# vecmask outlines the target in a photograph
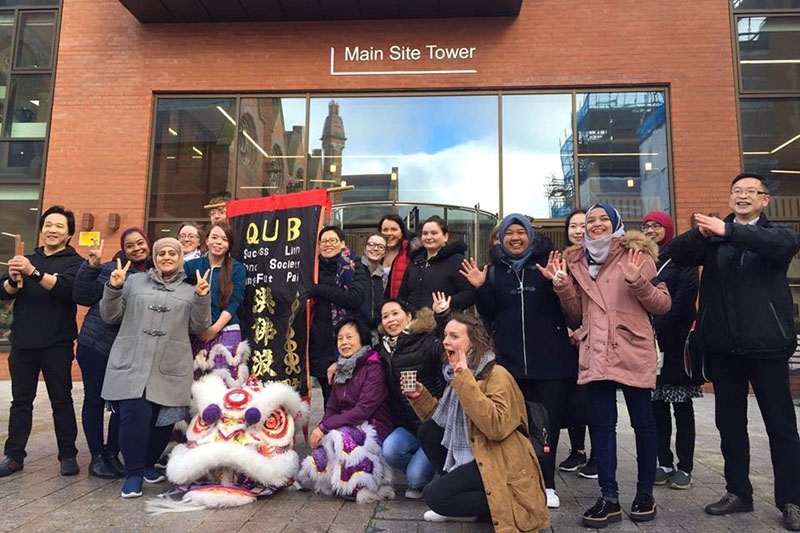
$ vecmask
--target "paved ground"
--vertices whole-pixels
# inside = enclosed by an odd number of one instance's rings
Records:
[[[119,498],[120,482],[89,478],[85,471],[88,459],[83,436],[79,436],[79,462],[83,471],[78,476],[66,478],[59,476],[51,417],[44,386],[40,385],[35,411],[35,420],[24,471],[0,480],[0,529],[37,532],[64,531],[140,531],[144,530],[210,532],[218,531],[301,532],[458,532],[491,531],[489,524],[429,524],[421,521],[425,503],[404,500],[402,481],[398,485],[397,500],[366,506],[302,492],[284,491],[265,501],[234,509],[151,516],[144,511],[145,500],[165,489],[165,485],[145,486],[145,498],[130,501]],[[700,532],[753,532],[781,530],[781,515],[772,504],[772,474],[766,435],[754,399],[750,406],[751,470],[756,499],[754,513],[728,517],[710,517],[701,510],[704,505],[717,499],[725,492],[719,444],[713,421],[713,397],[709,396],[696,402],[697,444],[694,486],[685,492],[656,486],[655,495],[659,506],[657,521],[639,526],[626,519],[620,524],[609,527],[607,531]],[[553,531],[587,531],[579,525],[581,512],[593,503],[598,493],[596,481],[582,479],[573,474],[562,474],[556,479],[562,507],[552,512]],[[634,442],[624,406],[620,397],[619,478],[623,507],[628,508],[634,495],[635,479]],[[10,383],[4,380],[0,385],[0,429],[7,426]],[[312,421],[319,421],[321,394],[317,394],[312,410]],[[76,406],[81,404],[82,388],[78,382],[75,391]],[[559,460],[566,455],[567,449],[559,449]],[[301,455],[308,451],[304,444]]]

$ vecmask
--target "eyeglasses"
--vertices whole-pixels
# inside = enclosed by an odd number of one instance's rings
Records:
[[[654,222],[650,223],[642,224],[641,229],[643,232],[647,232],[649,230],[657,231],[665,227],[661,224],[657,222]]]
[[[199,236],[198,235],[182,233],[178,235],[179,240],[199,240]]]
[[[340,239],[336,238],[331,238],[327,239],[322,239],[319,241],[321,245],[334,245],[340,242]]]
[[[743,189],[738,187],[731,190],[731,196],[739,196],[743,194],[749,197],[753,198],[759,195],[767,195],[770,193],[753,188]]]
[[[375,243],[369,242],[366,244],[366,248],[371,249],[375,249],[379,251],[382,251],[386,249],[386,245]]]

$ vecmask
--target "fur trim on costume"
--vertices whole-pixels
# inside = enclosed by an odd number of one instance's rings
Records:
[[[194,370],[204,374],[215,374],[222,378],[226,385],[231,388],[244,384],[249,376],[249,370],[247,364],[252,352],[249,344],[245,339],[237,345],[234,355],[225,345],[219,343],[213,346],[210,351],[203,349],[199,350],[195,355],[194,360]],[[236,367],[238,372],[238,379],[235,379],[231,376],[230,369],[218,365],[216,360],[217,356],[221,356],[229,367]]]

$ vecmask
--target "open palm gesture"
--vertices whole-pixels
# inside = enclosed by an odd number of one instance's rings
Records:
[[[638,280],[641,276],[641,272],[645,262],[645,257],[642,251],[629,249],[628,251],[627,258],[624,258],[618,263],[627,282],[632,283]]]
[[[88,254],[88,262],[91,266],[96,267],[100,266],[103,250],[104,240],[102,239],[98,241],[94,241],[93,245],[89,247]]]
[[[483,269],[479,269],[474,258],[466,259],[466,258],[462,260],[460,272],[475,289],[480,288],[486,281],[488,269],[488,265],[484,266]]]
[[[124,267],[122,266],[121,259],[117,257],[117,268],[111,272],[109,282],[111,286],[117,289],[121,288],[124,284],[126,279],[128,270],[131,264],[130,260],[126,263]]]
[[[197,269],[195,272],[197,281],[195,291],[198,296],[204,296],[209,293],[210,285],[208,279],[211,271],[209,268],[202,277]]]
[[[435,313],[444,313],[449,310],[451,301],[451,297],[446,295],[444,292],[432,292],[433,305],[433,309]]]
[[[547,265],[544,267],[538,264],[536,266],[540,273],[547,279],[551,280],[554,286],[561,286],[567,283],[568,279],[567,271],[568,269],[566,258],[562,259],[561,253],[557,251],[552,251],[549,255]]]

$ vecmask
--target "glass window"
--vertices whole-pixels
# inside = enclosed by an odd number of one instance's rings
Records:
[[[424,96],[315,98],[311,100],[309,137],[312,150],[308,162],[307,177],[310,188],[346,184],[355,186],[356,190],[335,194],[333,202],[398,200],[408,202],[430,202],[464,206],[473,206],[479,203],[482,209],[495,213],[499,209],[498,108],[496,95],[474,96]]]
[[[739,18],[737,22],[739,55],[741,71],[741,91],[762,91],[771,90],[775,91],[800,89],[800,20],[800,16],[754,16]]]
[[[20,26],[15,68],[34,69],[48,69],[52,67],[53,45],[55,34],[55,12],[23,12],[20,16]]]
[[[734,9],[739,10],[762,9],[800,9],[800,0],[732,0]]]
[[[2,141],[0,145],[0,184],[8,183],[31,182],[40,180],[42,176],[44,152],[44,141]]]
[[[575,206],[572,135],[572,98],[570,94],[542,94],[538,95],[504,95],[502,100],[503,122],[503,204],[505,213],[519,212],[538,218],[560,218],[566,216]]]
[[[234,137],[236,130],[234,99],[206,98],[189,99],[159,99],[158,104],[155,131],[152,178],[150,193],[150,218],[205,218],[203,207],[211,197],[225,191],[232,192],[234,183],[233,175],[234,169],[233,161]]]
[[[60,4],[60,0],[0,0],[0,7],[28,7],[51,6],[57,6]]]
[[[14,28],[14,12],[0,12],[0,57],[4,58],[8,58],[12,55]],[[5,102],[7,96],[8,82],[10,71],[10,61],[7,59],[0,62],[0,132],[2,132],[2,126],[5,121],[2,112]]]
[[[16,75],[12,77],[10,95],[9,114],[7,121],[8,127],[7,131],[11,137],[44,138],[46,135],[51,103],[51,75]]]
[[[240,102],[240,112],[236,193],[236,198],[250,198],[303,190],[307,149],[305,144],[306,102],[305,98],[243,98]]]
[[[580,197],[581,204],[588,205],[597,202],[608,203],[616,207],[624,218],[640,219],[653,209],[670,213],[670,204],[665,95],[663,91],[609,93],[578,93],[576,102]]]

